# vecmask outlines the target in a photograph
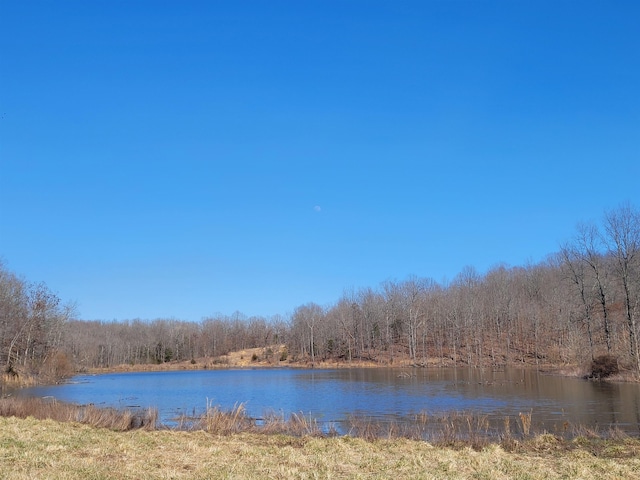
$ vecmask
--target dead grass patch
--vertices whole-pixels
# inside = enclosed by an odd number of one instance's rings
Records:
[[[385,478],[456,479],[509,479],[518,478],[534,480],[567,478],[640,479],[640,440],[604,441],[597,455],[585,445],[576,444],[572,450],[552,448],[558,440],[547,438],[539,439],[537,447],[529,446],[533,439],[522,443],[517,451],[510,452],[493,443],[482,449],[435,447],[427,442],[402,439],[368,441],[350,437],[322,438],[248,433],[217,435],[202,431],[138,430],[123,432],[94,428],[76,423],[61,423],[50,420],[22,419],[0,417],[0,478],[24,479],[45,478],[53,480],[95,478],[123,479],[260,478],[287,479],[336,478],[381,479]]]
[[[3,373],[0,379],[0,386],[12,389],[17,388],[21,388],[33,386],[37,384],[37,378],[31,375],[24,373],[19,373],[15,370],[11,370],[11,371]]]
[[[545,431],[537,432],[532,429],[532,412],[522,413],[514,419],[506,416],[502,426],[489,422],[488,416],[469,412],[451,412],[440,415],[431,415],[426,412],[417,413],[408,421],[399,422],[394,419],[378,419],[362,416],[353,415],[338,424],[321,425],[315,418],[299,413],[284,414],[271,411],[265,412],[262,418],[255,418],[248,415],[243,404],[237,404],[228,411],[207,401],[206,412],[196,415],[183,415],[174,419],[175,425],[170,427],[158,423],[158,413],[156,409],[137,410],[106,408],[99,408],[92,405],[78,405],[57,401],[53,398],[16,397],[0,398],[0,416],[7,417],[50,419],[62,422],[74,422],[120,431],[139,429],[171,429],[181,431],[194,431],[199,430],[216,435],[229,435],[241,433],[250,433],[268,435],[279,434],[302,437],[310,436],[329,437],[344,435],[364,439],[368,441],[403,439],[427,441],[432,444],[456,449],[469,448],[480,450],[491,444],[498,444],[510,451],[515,451],[530,439],[557,439],[563,448],[572,449],[572,443],[600,441],[604,440],[625,441],[630,437],[618,428],[600,429],[583,425],[571,425],[566,421],[561,431],[550,433]]]
[[[43,420],[49,419],[61,422],[75,422],[101,428],[107,428],[112,430],[121,431],[144,428],[155,430],[158,418],[158,412],[154,409],[139,411],[122,410],[107,408],[98,408],[92,405],[81,406],[57,401],[53,399],[11,397],[0,399],[0,417],[32,418]]]

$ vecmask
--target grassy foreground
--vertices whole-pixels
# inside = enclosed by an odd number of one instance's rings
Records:
[[[260,478],[264,479],[319,478],[524,479],[582,478],[587,479],[640,479],[640,439],[600,440],[596,449],[591,441],[576,438],[568,448],[549,435],[538,437],[507,452],[500,445],[490,445],[479,451],[468,448],[455,449],[433,446],[425,442],[402,439],[370,441],[348,437],[321,438],[247,433],[227,435],[213,435],[204,431],[147,430],[140,429],[121,432],[75,423],[9,417],[0,419],[0,478],[23,479],[243,479]]]

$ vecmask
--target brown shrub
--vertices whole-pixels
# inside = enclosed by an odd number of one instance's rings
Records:
[[[57,382],[66,378],[73,376],[75,372],[73,365],[67,354],[61,351],[56,351],[47,357],[42,366],[41,373],[47,378]]]
[[[590,378],[600,379],[608,377],[615,374],[619,373],[618,361],[616,357],[609,355],[601,355],[594,359],[591,366],[591,371]]]

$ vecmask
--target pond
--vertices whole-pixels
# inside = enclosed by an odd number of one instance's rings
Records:
[[[419,413],[441,416],[463,413],[484,416],[495,426],[504,422],[506,416],[517,422],[520,413],[530,413],[535,431],[557,432],[570,426],[586,426],[604,431],[614,426],[634,436],[640,436],[640,384],[590,382],[580,379],[540,374],[534,370],[508,369],[501,370],[452,368],[446,369],[369,368],[365,369],[267,369],[211,370],[80,375],[61,385],[22,389],[21,395],[48,397],[80,404],[136,409],[158,408],[161,423],[172,426],[179,416],[204,413],[208,404],[228,411],[242,403],[247,413],[258,420],[269,411],[286,416],[293,413],[316,419],[325,428],[333,427],[344,433],[346,421],[354,416],[378,422],[413,422]]]

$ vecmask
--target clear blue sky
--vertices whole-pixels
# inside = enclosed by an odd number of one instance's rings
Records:
[[[640,1],[447,1],[301,0],[279,1],[0,1],[0,256],[8,269],[32,281],[43,281],[65,301],[77,301],[80,319],[176,318],[196,321],[214,313],[257,315],[286,314],[303,303],[332,304],[347,290],[379,286],[384,280],[402,280],[411,275],[449,281],[468,264],[482,273],[495,264],[521,265],[541,261],[574,233],[577,222],[600,219],[604,211],[627,201],[640,208]]]

